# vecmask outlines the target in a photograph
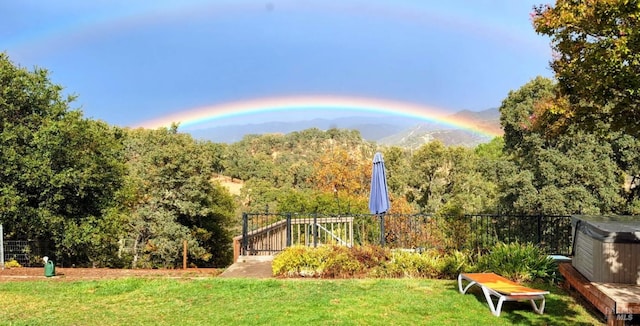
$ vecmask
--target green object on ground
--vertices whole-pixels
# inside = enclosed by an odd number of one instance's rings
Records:
[[[45,275],[46,277],[50,277],[55,276],[55,265],[53,261],[49,260],[45,263],[44,272],[45,270]]]

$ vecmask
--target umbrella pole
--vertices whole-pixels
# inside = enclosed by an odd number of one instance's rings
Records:
[[[377,215],[379,216],[380,226],[380,244],[383,248],[385,245],[385,233],[384,218],[384,214],[385,213]]]

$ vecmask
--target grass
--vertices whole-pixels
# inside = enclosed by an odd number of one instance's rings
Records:
[[[501,317],[494,317],[490,312],[484,299],[479,292],[464,295],[458,294],[456,281],[420,279],[287,280],[231,279],[216,278],[196,279],[169,279],[125,278],[126,279],[70,282],[44,281],[0,283],[0,324],[21,325],[164,325],[404,325],[592,325],[601,323],[559,288],[542,286],[553,292],[547,298],[547,306],[544,315],[535,315],[528,302],[505,302]]]

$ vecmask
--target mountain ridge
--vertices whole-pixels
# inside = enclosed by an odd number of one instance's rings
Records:
[[[487,110],[477,111],[463,110],[450,115],[450,119],[463,121],[473,129],[486,131],[484,133],[458,128],[434,122],[424,122],[415,118],[400,116],[353,116],[329,119],[320,118],[287,122],[279,121],[218,126],[188,132],[195,138],[221,143],[233,143],[241,140],[245,135],[282,134],[313,128],[327,130],[332,128],[358,130],[364,139],[375,142],[381,145],[407,147],[414,148],[420,145],[437,139],[447,146],[475,146],[479,144],[489,142],[493,137],[488,134],[501,134],[500,117],[498,108],[492,108]]]

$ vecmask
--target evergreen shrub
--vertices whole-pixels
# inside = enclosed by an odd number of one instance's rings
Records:
[[[287,276],[285,277],[302,276],[321,276],[324,266],[322,257],[322,252],[313,248],[304,246],[292,246],[284,250],[274,258],[272,265],[272,271],[274,275]]]
[[[531,243],[522,244],[517,242],[512,243],[499,243],[487,254],[481,255],[478,259],[478,270],[482,272],[493,272],[518,282],[529,282],[537,279],[549,281],[553,280],[557,267],[553,260],[543,253],[541,249]]]
[[[384,263],[380,268],[373,271],[372,274],[379,277],[416,277],[437,278],[440,274],[439,270],[442,263],[441,257],[434,251],[428,251],[420,253],[402,250],[393,251],[392,259]]]
[[[415,252],[408,250],[392,250],[378,246],[359,246],[351,247],[332,245],[326,245],[315,248],[303,246],[293,246],[284,250],[274,258],[272,267],[273,275],[284,277],[316,277],[337,278],[360,277],[395,278],[408,277],[435,278],[443,278],[454,279],[461,271],[468,271],[474,268],[469,253],[454,251],[448,254],[443,254],[436,250],[428,250],[424,252]]]
[[[443,256],[443,261],[440,267],[441,278],[450,279],[456,279],[459,274],[463,272],[469,272],[474,270],[475,266],[472,259],[472,255],[468,252],[464,251],[455,250]]]

